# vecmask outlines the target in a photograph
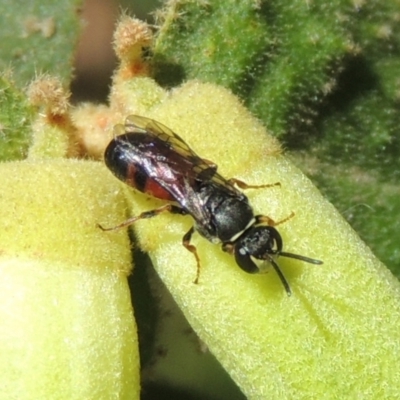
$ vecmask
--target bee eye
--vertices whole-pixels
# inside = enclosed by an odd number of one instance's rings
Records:
[[[259,272],[259,268],[257,266],[253,261],[250,254],[248,254],[245,248],[239,246],[235,246],[235,253],[234,251],[235,260],[238,266],[243,270],[248,273],[257,273]]]

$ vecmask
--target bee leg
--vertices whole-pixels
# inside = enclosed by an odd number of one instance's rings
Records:
[[[191,238],[195,230],[192,226],[189,231],[183,236],[182,241],[183,246],[192,253],[193,253],[196,259],[197,263],[197,270],[196,277],[193,283],[198,284],[200,273],[200,259],[198,255],[196,247],[190,243]]]
[[[108,231],[119,230],[126,227],[131,225],[137,221],[141,219],[146,219],[154,217],[158,215],[163,212],[168,212],[176,214],[182,214],[182,215],[186,214],[186,211],[179,207],[171,204],[167,204],[159,208],[144,212],[137,216],[130,218],[118,225],[112,227],[106,228],[99,224],[97,224],[100,229],[104,231]]]
[[[242,189],[256,189],[267,188],[277,186],[281,186],[280,182],[277,182],[272,184],[254,185],[250,185],[246,183],[245,182],[235,178],[232,178],[227,181],[231,184],[234,185]]]
[[[291,214],[283,219],[279,221],[275,221],[269,217],[267,216],[262,215],[258,215],[254,218],[256,218],[256,224],[262,223],[266,224],[270,226],[276,226],[286,222],[295,216],[295,212],[291,212]]]

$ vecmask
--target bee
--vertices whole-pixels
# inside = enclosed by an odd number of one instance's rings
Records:
[[[276,260],[280,256],[292,258],[313,264],[322,264],[322,261],[283,251],[283,242],[281,236],[275,227],[291,218],[293,214],[277,223],[265,215],[255,215],[247,197],[238,189],[263,188],[281,185],[280,183],[257,185],[250,185],[236,178],[226,179],[217,172],[217,165],[199,156],[173,131],[157,121],[133,114],[126,119],[125,125],[118,125],[114,128],[117,135],[107,146],[104,156],[105,164],[116,177],[130,186],[153,197],[167,201],[162,207],[144,212],[112,228],[101,228],[106,231],[118,229],[128,226],[141,219],[153,218],[163,212],[169,212],[173,214],[190,215],[194,221],[194,225],[183,235],[182,245],[193,254],[197,263],[197,273],[194,283],[198,283],[200,272],[200,259],[196,248],[190,241],[195,231],[211,242],[222,245],[222,250],[233,255],[238,266],[247,273],[259,273],[258,260],[269,262],[277,273],[288,295],[292,295],[290,287]]]

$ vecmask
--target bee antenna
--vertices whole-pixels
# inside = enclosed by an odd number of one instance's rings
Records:
[[[270,262],[278,275],[283,285],[288,296],[292,296],[292,292],[288,282],[281,270],[279,266],[275,261],[273,258],[269,257],[268,261]]]
[[[300,255],[291,253],[284,252],[280,252],[279,255],[280,256],[301,260],[308,263],[312,264],[319,265],[323,264],[323,261],[314,259]]]

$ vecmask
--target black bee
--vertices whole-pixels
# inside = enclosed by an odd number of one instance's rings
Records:
[[[123,228],[141,219],[151,218],[165,211],[183,215],[190,214],[194,220],[194,225],[183,237],[183,246],[195,255],[197,263],[197,272],[195,283],[199,281],[200,267],[200,260],[195,246],[190,243],[192,234],[196,231],[213,243],[222,243],[222,250],[234,255],[237,264],[248,273],[261,272],[255,260],[267,261],[273,266],[283,284],[287,294],[291,296],[291,289],[276,261],[277,256],[284,256],[315,264],[322,264],[322,261],[282,251],[283,245],[282,239],[275,226],[290,219],[293,214],[281,221],[275,222],[267,216],[255,215],[246,196],[234,186],[244,189],[253,188],[263,188],[280,185],[279,183],[254,186],[234,178],[227,180],[217,173],[217,165],[200,157],[174,132],[160,123],[144,117],[133,115],[126,119],[125,125],[116,125],[115,130],[118,135],[110,142],[105,151],[104,159],[107,166],[117,178],[140,191],[154,197],[172,202],[157,209],[144,212],[112,228],[101,228],[106,231]]]

